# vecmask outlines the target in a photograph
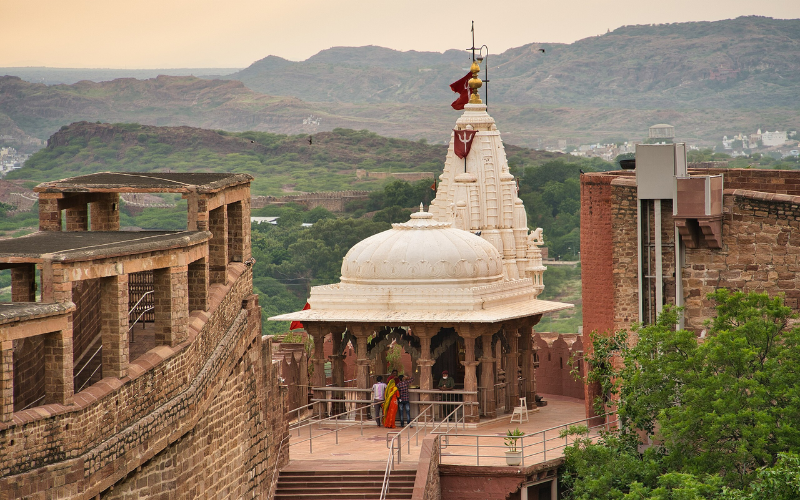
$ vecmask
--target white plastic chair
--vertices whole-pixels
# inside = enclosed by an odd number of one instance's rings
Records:
[[[526,422],[529,421],[527,405],[527,397],[519,397],[520,405],[514,408],[510,421],[510,422],[514,422],[515,417],[517,417],[520,424],[522,421],[523,414]]]

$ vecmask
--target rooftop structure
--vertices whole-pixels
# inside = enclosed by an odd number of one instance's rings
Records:
[[[667,124],[657,124],[649,127],[649,139],[672,139],[675,137],[675,133],[674,126]]]

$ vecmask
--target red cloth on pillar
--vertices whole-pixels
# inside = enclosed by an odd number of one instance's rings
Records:
[[[298,321],[291,321],[289,329],[291,330],[304,328],[302,322]],[[307,301],[306,303],[302,310],[306,310],[310,309],[310,305]]]

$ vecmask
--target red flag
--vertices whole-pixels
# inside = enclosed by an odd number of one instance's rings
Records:
[[[303,324],[299,321],[292,321],[289,328],[291,330],[304,328]],[[304,311],[310,309],[310,304],[307,302],[303,308],[302,310]]]
[[[466,103],[468,103],[470,96],[470,89],[468,83],[473,73],[468,72],[463,78],[451,84],[450,87],[452,91],[461,94],[451,105],[455,110],[463,110]]]
[[[454,143],[454,152],[458,157],[463,159],[469,154],[474,137],[477,132],[476,130],[458,130],[454,129],[455,138]]]

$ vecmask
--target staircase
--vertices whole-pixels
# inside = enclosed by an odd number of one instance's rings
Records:
[[[381,492],[384,475],[384,471],[280,471],[274,500],[312,500],[316,499],[349,500],[361,499],[378,500]],[[391,473],[390,488],[386,498],[407,500],[411,499],[416,474],[416,470],[396,470]]]

